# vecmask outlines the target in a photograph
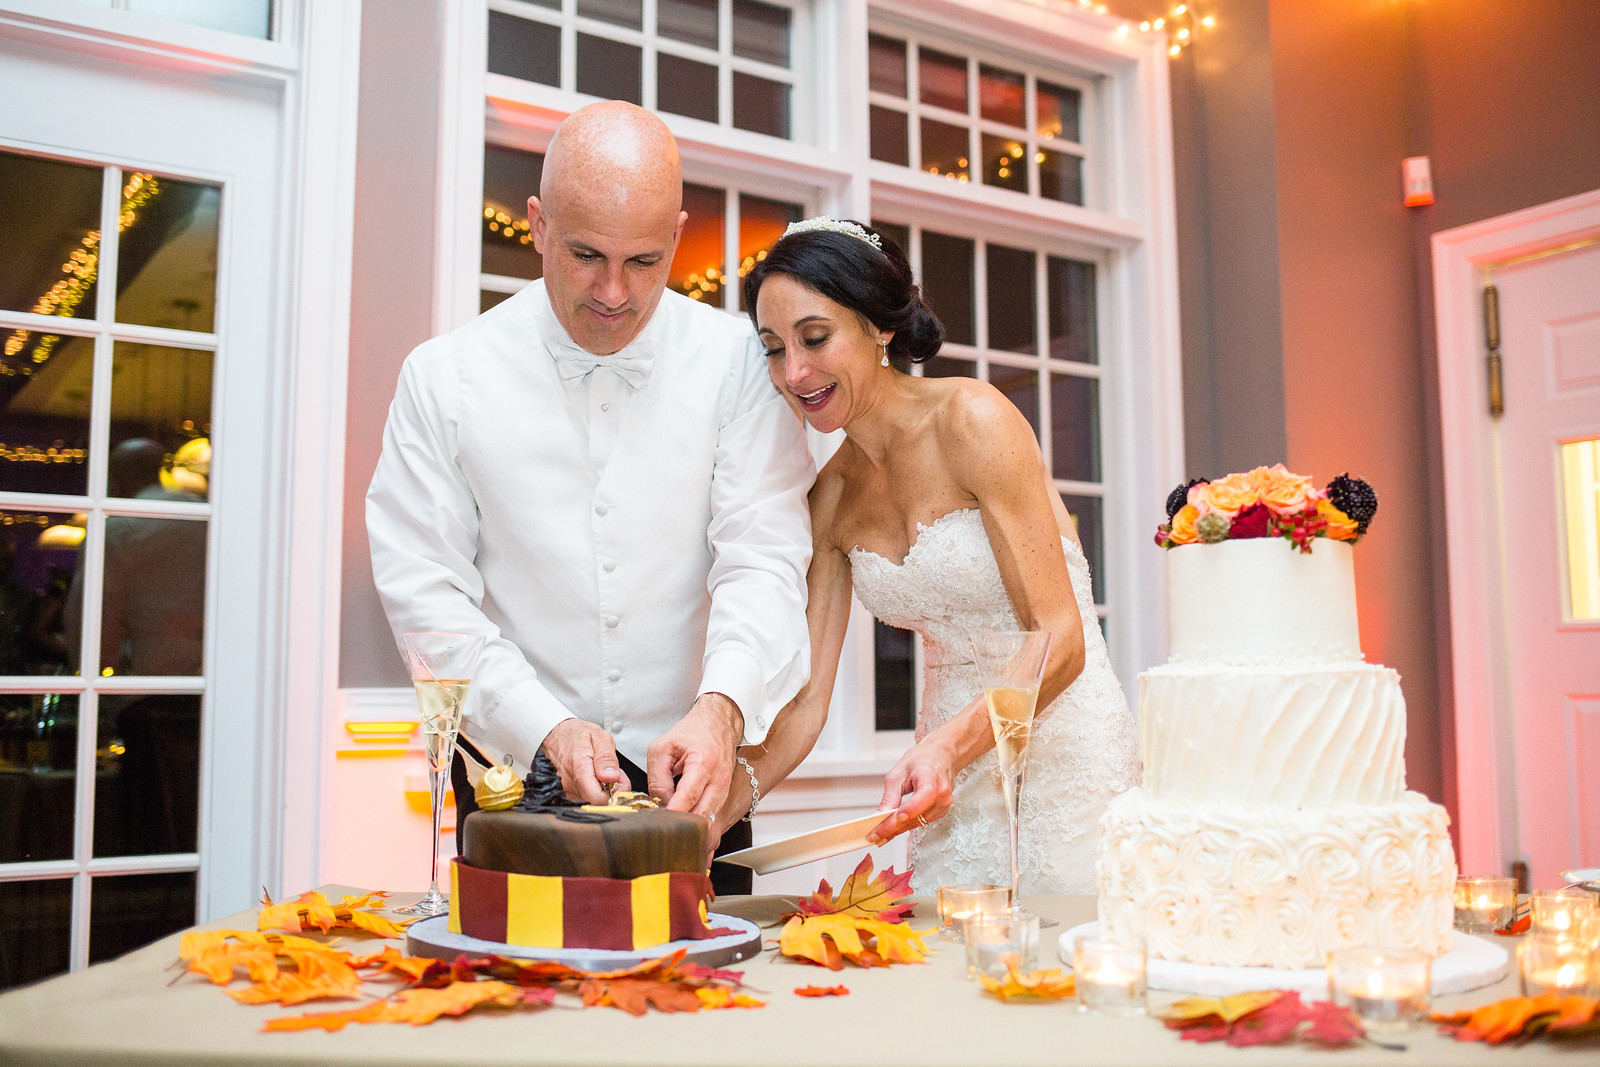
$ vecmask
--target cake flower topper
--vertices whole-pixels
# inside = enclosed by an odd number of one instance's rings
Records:
[[[790,224],[784,232],[780,240],[796,233],[824,231],[842,233],[856,238],[882,251],[882,241],[877,234],[870,233],[860,225],[852,221],[837,219],[825,216],[819,216]]]
[[[1310,552],[1312,539],[1322,537],[1354,542],[1365,534],[1377,509],[1377,496],[1368,483],[1343,473],[1323,489],[1317,489],[1310,478],[1291,473],[1281,463],[1213,480],[1196,479],[1174,489],[1167,501],[1168,521],[1157,528],[1156,545],[1167,548],[1196,543],[1214,543],[1226,540],[1284,536],[1303,552]]]

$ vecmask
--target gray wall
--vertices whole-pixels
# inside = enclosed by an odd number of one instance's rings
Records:
[[[364,518],[364,496],[380,450],[383,424],[402,362],[410,350],[430,336],[434,255],[434,200],[438,119],[438,0],[385,0],[363,5],[348,409],[344,496],[340,686],[406,686],[408,677],[390,634],[372,580]]]

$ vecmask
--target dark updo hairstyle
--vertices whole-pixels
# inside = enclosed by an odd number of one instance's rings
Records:
[[[753,325],[760,326],[756,321],[757,296],[764,281],[775,274],[786,275],[866,319],[877,329],[894,332],[887,349],[889,357],[900,363],[920,363],[934,356],[942,346],[943,326],[924,301],[904,253],[892,239],[863,226],[881,240],[882,250],[851,234],[828,230],[802,230],[779,239],[745,276],[743,283],[744,302]]]

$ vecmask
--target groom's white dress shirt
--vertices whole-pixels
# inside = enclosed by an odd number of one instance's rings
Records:
[[[383,450],[366,501],[375,581],[396,637],[415,630],[489,633],[469,694],[463,731],[496,759],[507,752],[524,769],[552,727],[574,714],[610,731],[622,753],[643,767],[647,748],[706,692],[725,693],[742,709],[746,744],[757,744],[810,674],[804,584],[812,550],[806,496],[816,473],[799,422],[769,381],[762,351],[746,322],[668,291],[635,342],[613,356],[594,358],[576,347],[554,316],[543,282],[535,282],[463,327],[418,346],[404,364],[385,430]]]

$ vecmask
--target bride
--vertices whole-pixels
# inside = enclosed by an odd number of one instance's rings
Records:
[[[821,433],[844,428],[845,440],[817,477],[810,499],[814,550],[808,578],[812,668],[810,682],[778,718],[764,746],[740,751],[748,767],[717,821],[717,830],[751,810],[752,786],[767,791],[804,759],[824,724],[854,591],[876,618],[923,635],[926,671],[915,743],[886,776],[881,809],[892,812],[873,834],[879,843],[910,830],[910,859],[919,892],[954,882],[1010,883],[1005,811],[991,729],[967,634],[981,629],[1046,630],[1054,634],[1039,701],[1020,816],[1021,889],[1029,893],[1093,892],[1097,820],[1111,799],[1139,781],[1135,725],[1109,661],[1091,595],[1090,574],[1071,521],[1049,478],[1032,430],[1017,408],[988,383],[961,377],[917,378],[900,369],[936,354],[943,329],[920,295],[904,255],[892,241],[853,222],[817,218],[791,227],[744,278],[744,300],[766,350],[772,381],[807,422]]]

